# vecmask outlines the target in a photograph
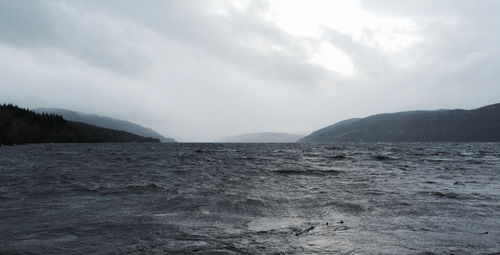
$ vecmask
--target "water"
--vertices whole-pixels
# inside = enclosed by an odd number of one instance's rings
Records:
[[[500,144],[411,143],[407,144],[354,143],[348,144],[51,144],[0,147],[0,253],[43,254],[340,254],[487,254],[500,252]]]

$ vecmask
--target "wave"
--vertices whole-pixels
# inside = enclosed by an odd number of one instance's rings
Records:
[[[76,192],[81,192],[98,193],[102,195],[119,194],[125,194],[129,193],[131,194],[135,193],[137,194],[141,193],[154,192],[165,190],[167,189],[155,183],[145,183],[147,184],[137,185],[138,184],[113,187],[99,186],[95,187],[81,184],[71,190],[71,191]]]
[[[156,191],[165,190],[165,188],[157,184],[153,183],[146,183],[148,184],[138,185],[129,185],[119,188],[119,191],[122,192],[140,193],[152,191]]]
[[[331,156],[325,158],[327,158],[335,160],[343,160],[349,158],[344,154],[337,154],[339,155],[335,155]]]
[[[379,161],[384,161],[393,160],[395,159],[386,155],[375,155],[371,157],[373,159]]]
[[[313,176],[320,176],[337,175],[341,173],[342,173],[342,171],[334,170],[275,170],[274,173],[284,175],[294,175]]]
[[[430,191],[420,191],[422,192],[418,192],[418,194],[423,195],[432,196],[440,198],[457,199],[461,200],[464,199],[469,199],[469,197],[465,195],[452,192],[448,192]]]
[[[330,201],[325,203],[324,202],[323,206],[330,206],[334,208],[339,211],[347,213],[358,214],[363,212],[367,210],[363,207],[363,206],[356,203],[352,203],[343,201]]]

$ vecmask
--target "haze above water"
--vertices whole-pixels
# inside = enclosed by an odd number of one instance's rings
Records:
[[[500,145],[496,143],[342,143],[336,144],[47,144],[0,147],[0,253],[59,254],[99,254],[120,253],[127,254],[143,252],[150,254],[328,254],[335,253],[370,254],[475,254],[500,252]]]

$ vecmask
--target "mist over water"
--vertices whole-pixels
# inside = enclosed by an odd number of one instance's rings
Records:
[[[281,144],[132,144],[48,144],[0,147],[0,253],[54,254],[133,254],[143,252],[150,254],[388,254],[475,254],[500,252],[500,143],[407,143]]]

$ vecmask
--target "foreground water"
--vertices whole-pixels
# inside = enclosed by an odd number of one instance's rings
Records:
[[[481,144],[425,143],[397,144],[356,143],[347,144],[53,144],[0,147],[0,253],[53,254],[177,254],[471,254],[491,254],[500,252],[500,144]]]

